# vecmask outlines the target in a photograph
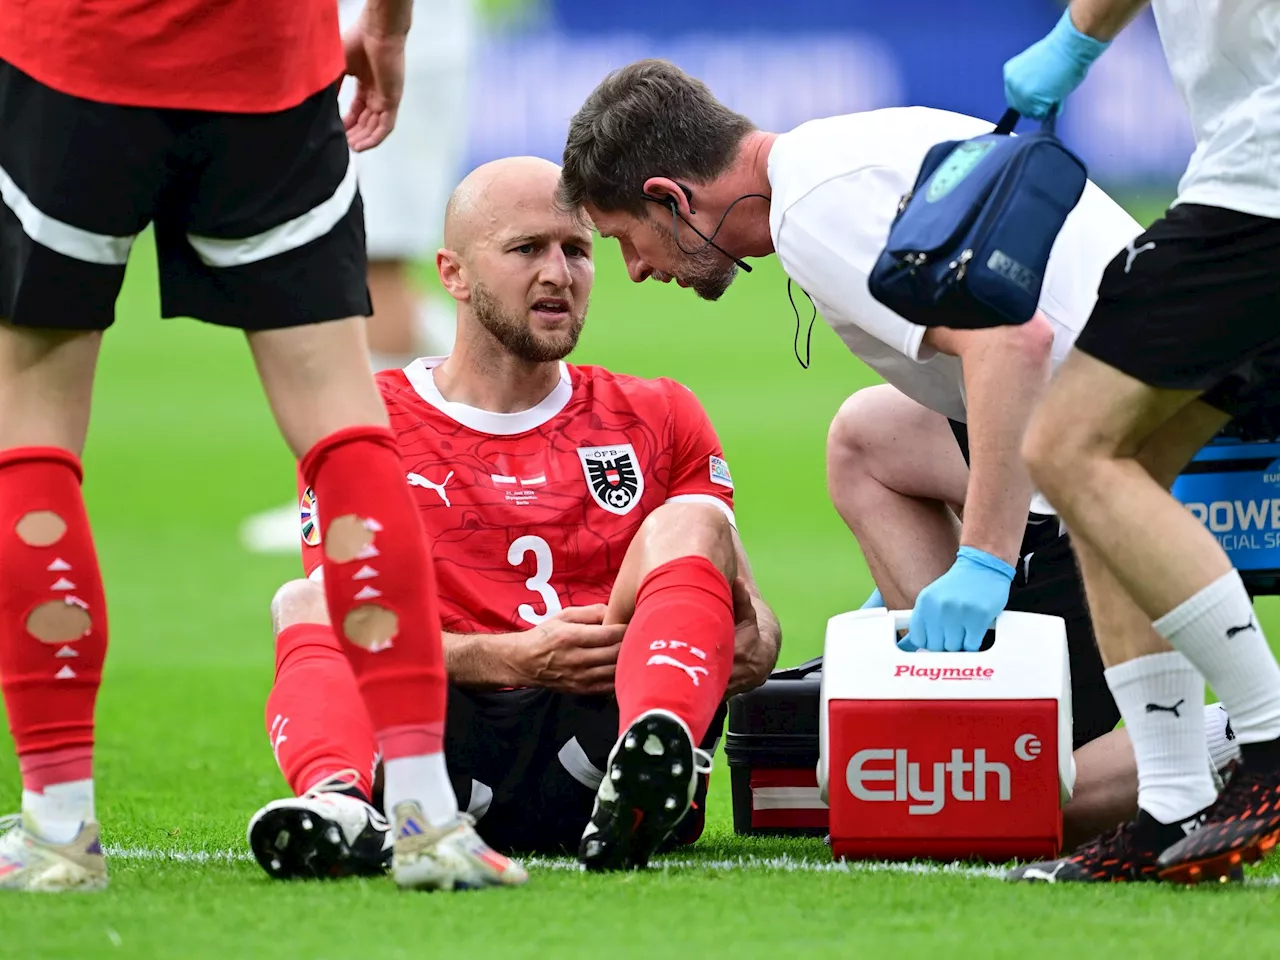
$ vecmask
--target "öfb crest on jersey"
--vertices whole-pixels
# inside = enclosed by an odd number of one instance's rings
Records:
[[[644,481],[633,446],[629,443],[606,446],[581,448],[577,451],[582,464],[588,488],[597,504],[607,511],[616,515],[626,515],[640,500],[644,491]]]

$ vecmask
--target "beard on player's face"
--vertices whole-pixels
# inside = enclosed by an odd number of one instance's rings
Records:
[[[723,255],[700,240],[691,253],[681,249],[676,237],[667,227],[657,227],[661,234],[669,262],[677,265],[672,272],[654,269],[653,278],[664,281],[672,279],[692,289],[699,298],[710,301],[718,300],[726,291],[736,277],[738,270],[736,264],[726,261]]]
[[[476,281],[471,284],[471,310],[474,317],[499,343],[506,352],[523,361],[538,363],[558,361],[569,355],[576,346],[584,324],[588,304],[584,303],[580,308],[573,302],[571,294],[554,294],[555,299],[568,301],[569,322],[559,329],[548,331],[535,331],[529,314],[541,298],[534,294],[533,300],[518,310],[508,308],[494,292],[482,282]]]

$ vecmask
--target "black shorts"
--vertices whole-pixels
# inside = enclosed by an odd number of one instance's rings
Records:
[[[1209,206],[1187,204],[1175,206],[1118,254],[1105,269],[1092,315],[1074,345],[1081,351],[1150,386],[1162,389],[1200,391],[1205,401],[1236,417],[1271,402],[1271,385],[1255,365],[1274,366],[1280,354],[1280,221]]]
[[[259,115],[125,107],[60,94],[0,60],[0,319],[16,326],[98,331],[110,325],[132,242],[154,222],[163,317],[185,316],[245,330],[274,329],[369,314],[362,207],[337,106],[337,83],[287,110]]]
[[[1030,513],[1006,609],[1061,617],[1065,622],[1071,678],[1074,750],[1111,731],[1120,720],[1120,713],[1105,679],[1104,668],[1090,618],[1082,579],[1068,538],[1057,516]],[[951,420],[951,426],[965,459],[969,460],[967,429],[965,425]]]
[[[608,696],[576,696],[535,688],[489,693],[450,686],[445,741],[446,759],[460,806],[477,818],[477,829],[488,843],[500,850],[546,853],[574,852],[590,817],[608,756],[618,736],[619,715],[616,700]],[[706,781],[703,776],[695,805],[677,828],[673,840],[678,843],[696,840],[703,823]],[[725,709],[720,708],[701,746],[713,751],[723,729]]]

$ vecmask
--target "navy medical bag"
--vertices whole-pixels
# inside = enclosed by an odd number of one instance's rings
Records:
[[[1010,136],[1020,115],[1009,109],[993,132],[967,140],[938,143],[927,154],[911,191],[903,197],[886,243],[867,283],[874,298],[904,318],[919,325],[970,329],[1026,323],[1036,311],[1050,252],[1067,216],[1078,202],[1087,181],[1086,165],[1055,136],[1052,113],[1039,131],[1023,136]]]

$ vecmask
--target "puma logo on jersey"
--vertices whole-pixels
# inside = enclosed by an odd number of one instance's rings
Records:
[[[451,507],[451,503],[446,492],[445,487],[454,475],[454,471],[450,471],[441,483],[437,484],[416,473],[407,473],[407,479],[410,485],[431,489],[437,493],[446,507]]]
[[[1124,273],[1129,274],[1136,258],[1142,253],[1154,249],[1156,245],[1154,241],[1150,241],[1139,247],[1134,246],[1135,241],[1131,240],[1126,247],[1127,255]]]
[[[662,654],[657,654],[649,657],[645,666],[660,665],[667,665],[677,667],[687,674],[695,686],[700,686],[699,674],[708,677],[709,671],[704,667],[687,665],[672,657]]]

